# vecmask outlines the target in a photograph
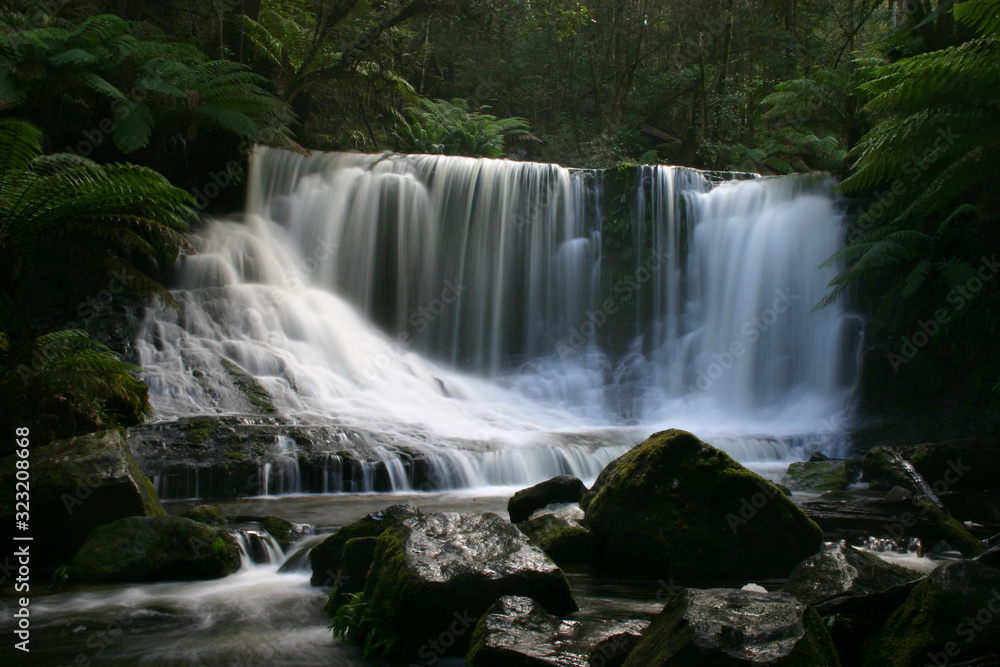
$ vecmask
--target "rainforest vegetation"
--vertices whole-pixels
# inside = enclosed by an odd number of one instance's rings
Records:
[[[6,0],[0,17],[0,424],[33,423],[37,441],[139,422],[147,411],[146,386],[138,381],[114,317],[154,293],[170,299],[161,284],[200,213],[238,210],[250,147],[257,142],[291,149],[422,152],[556,162],[568,166],[613,169],[647,162],[771,174],[821,170],[836,174],[849,220],[847,247],[830,261],[842,269],[823,305],[844,299],[867,323],[867,398],[882,410],[947,398],[989,407],[1000,401],[998,244],[1000,233],[1000,0],[503,0]]]

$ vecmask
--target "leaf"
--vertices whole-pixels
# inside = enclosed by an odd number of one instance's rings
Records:
[[[148,145],[152,134],[154,119],[148,107],[140,103],[130,102],[119,107],[122,116],[116,120],[112,129],[112,138],[118,149],[127,154],[144,147]]]

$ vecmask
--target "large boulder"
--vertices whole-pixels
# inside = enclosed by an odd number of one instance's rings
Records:
[[[580,501],[587,489],[583,482],[576,477],[561,475],[517,492],[508,500],[508,512],[511,522],[516,524],[528,520],[535,511],[548,505],[566,503],[576,503]]]
[[[32,564],[36,566],[58,566],[68,564],[74,553],[84,544],[91,529],[98,525],[128,516],[162,516],[166,514],[151,482],[141,471],[133,458],[122,430],[107,430],[55,442],[30,451],[30,533],[33,538]],[[0,461],[0,522],[12,527],[15,513],[15,491],[15,487],[16,458],[12,456]]]
[[[449,651],[459,650],[467,645],[473,624],[493,602],[506,595],[533,597],[550,613],[563,615],[578,609],[563,572],[511,524],[492,513],[470,514],[445,513],[407,518],[380,536],[367,578],[365,597],[371,613],[394,638],[394,652],[406,658],[427,649],[427,642],[438,637],[450,636]]]
[[[848,596],[858,597],[887,590],[897,585],[917,579],[921,575],[854,548],[842,540],[798,564],[789,576],[784,590],[806,604],[813,606],[839,597]]]
[[[241,564],[240,552],[236,542],[228,532],[181,517],[129,517],[95,528],[84,545],[75,556],[69,568],[70,579],[81,582],[118,582],[123,583],[168,580],[197,580],[219,578],[236,572]]]
[[[762,593],[746,590],[724,589],[685,589],[655,618],[625,662],[624,667],[697,666],[773,665],[823,667],[839,667],[840,663],[829,635],[818,614],[794,598],[784,593]]]
[[[310,550],[309,557],[312,570],[311,584],[315,586],[333,586],[339,580],[338,573],[342,563],[344,548],[348,541],[358,538],[378,537],[388,529],[399,524],[402,520],[419,515],[419,510],[414,505],[396,505],[374,513],[370,514],[358,521],[343,527],[322,541]]]
[[[526,535],[532,543],[539,547],[559,566],[588,564],[592,559],[592,533],[583,525],[584,514],[577,504],[556,508],[550,513],[536,513],[531,519],[517,524],[518,529]]]
[[[871,639],[865,647],[863,665],[870,666],[922,667],[927,664],[943,665],[958,663],[989,655],[1000,656],[1000,570],[974,561],[958,561],[941,566],[914,587],[906,600]]]
[[[699,579],[783,577],[800,561],[820,550],[823,532],[774,485],[736,462],[729,455],[678,429],[658,433],[607,466],[586,499],[586,523],[592,532],[600,563],[615,573],[633,576],[675,576]]]
[[[829,459],[820,461],[797,462],[790,464],[785,474],[783,482],[790,490],[815,491],[839,491],[845,489],[850,481],[849,461]]]

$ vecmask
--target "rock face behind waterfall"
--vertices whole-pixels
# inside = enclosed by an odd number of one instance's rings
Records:
[[[704,580],[745,577],[786,577],[792,567],[821,548],[822,532],[777,487],[740,465],[725,453],[678,429],[658,433],[607,466],[582,502],[600,560],[605,568],[624,575],[661,577],[678,576]]]
[[[578,609],[563,572],[512,525],[494,514],[470,514],[443,513],[407,518],[380,535],[367,579],[365,597],[371,611],[395,637],[393,652],[404,659],[436,653],[436,647],[455,652],[468,644],[475,623],[491,604],[505,595],[530,596],[552,614],[563,615]],[[445,635],[448,641],[436,642]]]

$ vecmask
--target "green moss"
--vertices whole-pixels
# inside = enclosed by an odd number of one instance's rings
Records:
[[[838,490],[824,492],[820,497],[821,500],[838,501],[850,501],[854,500],[854,496],[846,491],[839,490]]]
[[[823,461],[796,462],[789,465],[784,480],[786,485],[793,489],[811,491],[838,491],[848,487],[849,478],[846,461],[829,460]]]
[[[201,505],[189,509],[182,513],[181,516],[206,525],[217,526],[225,525],[228,521],[222,511],[217,507],[209,505]]]
[[[961,552],[967,558],[974,557],[985,551],[985,546],[968,531],[963,524],[956,520],[949,518],[944,514],[929,500],[923,497],[916,500],[916,504],[921,508],[921,514],[928,518],[934,525],[938,539],[943,539]]]
[[[264,518],[260,521],[263,527],[275,540],[283,550],[288,548],[294,540],[295,536],[293,524],[286,520],[279,517],[269,516]]]
[[[228,459],[233,460],[240,461],[244,460],[245,456],[243,452],[226,452],[223,456]]]
[[[897,485],[906,488],[910,488],[910,480],[897,469],[888,450],[881,447],[876,447],[867,453],[862,460],[863,478],[868,481],[872,490],[883,491],[888,491]]]
[[[203,444],[211,437],[216,428],[217,420],[207,417],[200,417],[187,422],[184,428],[188,442],[192,444]]]
[[[706,444],[690,433],[673,430],[658,433],[608,466],[595,485],[586,511],[587,521],[607,566],[639,576],[686,576],[716,580],[729,576],[786,575],[793,565],[819,550],[823,532],[773,484],[738,464],[729,455]],[[742,554],[738,560],[731,557],[733,553]]]
[[[220,361],[223,368],[232,379],[235,386],[261,414],[272,414],[276,412],[271,396],[257,380],[238,365],[225,358],[221,358]]]

